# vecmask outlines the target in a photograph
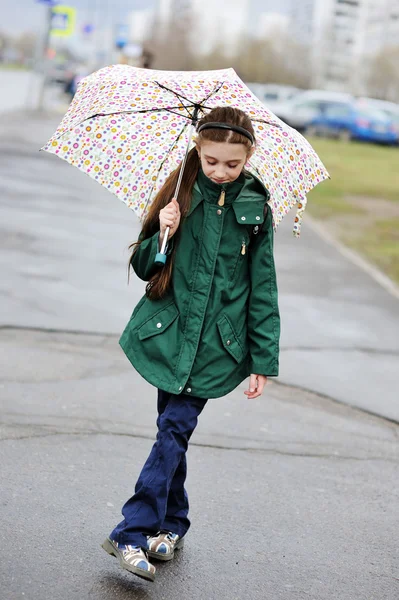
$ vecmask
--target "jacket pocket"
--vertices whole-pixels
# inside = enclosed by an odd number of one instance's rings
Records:
[[[242,361],[244,357],[244,350],[240,341],[230,321],[226,315],[224,315],[218,320],[217,325],[222,343],[224,347],[236,361],[238,364]]]
[[[174,322],[179,315],[179,312],[176,306],[173,302],[154,314],[141,325],[138,330],[138,335],[140,340],[144,340],[162,333]]]

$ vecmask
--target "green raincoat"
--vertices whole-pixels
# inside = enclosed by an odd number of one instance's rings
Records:
[[[277,300],[277,288],[273,252],[273,236],[271,209],[264,210],[268,193],[258,180],[249,175],[242,174],[235,182],[222,186],[214,183],[200,171],[194,187],[191,208],[181,225],[170,292],[161,300],[152,301],[145,296],[139,301],[119,342],[135,369],[149,382],[160,389],[175,394],[183,393],[203,398],[216,398],[227,394],[252,373],[267,376],[278,376],[280,322]],[[133,269],[142,280],[148,281],[155,272],[154,260],[158,250],[159,232],[152,237],[143,241],[132,259]],[[222,188],[225,192],[224,205],[219,205]]]

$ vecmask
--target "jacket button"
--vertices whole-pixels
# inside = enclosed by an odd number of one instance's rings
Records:
[[[246,217],[244,216],[240,218],[242,219],[240,220],[245,221],[246,219]]]
[[[228,346],[231,344],[231,340],[227,340],[226,343]]]
[[[219,208],[217,211],[218,216],[219,215],[223,214],[222,213],[222,212]]]
[[[191,391],[191,388],[187,388],[187,393],[191,393],[192,389]]]
[[[260,220],[260,216],[256,216],[256,220],[259,221]]]
[[[159,321],[156,326],[157,326],[158,329],[162,327],[162,325]]]
[[[179,388],[179,391],[182,391],[183,389],[183,388],[181,385]]]

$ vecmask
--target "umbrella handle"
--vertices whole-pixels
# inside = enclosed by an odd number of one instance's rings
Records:
[[[168,226],[165,231],[163,242],[160,250],[161,251],[156,254],[155,261],[154,261],[157,266],[162,266],[166,264],[166,255],[165,251],[170,231],[170,229]]]
[[[187,161],[187,157],[189,152],[196,121],[197,117],[198,110],[196,109],[194,117],[189,129],[188,142],[186,149],[185,155],[182,163],[176,188],[175,193],[173,197],[177,199],[179,193],[185,167]],[[154,261],[157,266],[164,266],[166,263],[166,256],[165,251],[170,231],[170,228],[168,227],[165,232],[164,238],[160,252],[157,253]]]

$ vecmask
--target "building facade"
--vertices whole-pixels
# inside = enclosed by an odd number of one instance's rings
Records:
[[[399,0],[305,0],[301,2],[293,0],[290,20],[292,33],[301,43],[310,45],[312,57],[313,86],[328,89],[347,91],[358,94],[364,94],[369,60],[385,48],[391,46],[399,46]]]

